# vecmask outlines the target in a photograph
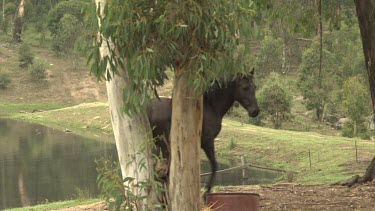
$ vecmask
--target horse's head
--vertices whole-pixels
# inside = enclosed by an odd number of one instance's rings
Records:
[[[254,67],[250,73],[250,74],[246,75],[240,74],[236,79],[236,83],[235,100],[239,102],[248,112],[249,116],[254,117],[258,115],[260,111],[257,103],[256,96],[256,87],[253,80],[254,76]]]

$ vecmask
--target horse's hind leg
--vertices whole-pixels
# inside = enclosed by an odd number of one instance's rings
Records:
[[[206,145],[203,146],[203,150],[204,150],[209,160],[211,167],[211,176],[208,183],[207,182],[206,191],[205,195],[206,194],[210,192],[213,185],[213,184],[215,177],[217,169],[217,164],[215,156],[214,145],[214,140],[210,141],[205,141]]]

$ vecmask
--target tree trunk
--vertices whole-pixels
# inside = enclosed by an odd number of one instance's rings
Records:
[[[335,26],[337,30],[340,30],[341,28],[341,9],[342,11],[341,6],[341,1],[339,1],[337,2],[336,13],[336,18],[335,25],[337,26]]]
[[[321,0],[318,0],[318,4],[319,22],[319,31],[318,29],[319,35],[320,48],[319,51],[319,71],[318,75],[319,87],[319,91],[322,87],[322,68],[323,50],[323,35],[322,30],[323,32],[322,15],[322,4]]]
[[[140,182],[147,182],[153,179],[152,145],[150,125],[146,114],[140,114],[131,118],[124,113],[123,91],[128,83],[129,80],[126,71],[118,67],[118,74],[114,74],[109,65],[107,67],[107,71],[111,76],[111,80],[107,80],[106,84],[111,118],[116,144],[122,175],[123,178],[130,177],[135,179],[130,185],[133,194],[140,196],[150,196],[150,190],[142,189],[135,187]],[[109,54],[108,46],[104,40],[100,48],[101,58]],[[100,14],[103,15],[104,6],[106,2],[105,0],[96,0],[97,6],[100,4]],[[137,202],[139,207],[144,207],[148,201],[146,199],[141,202]],[[112,45],[111,41],[108,42]]]
[[[365,175],[361,178],[361,182],[366,182],[373,181],[375,178],[375,157],[374,157],[367,168]]]
[[[283,39],[282,54],[282,73],[284,74],[289,72],[289,68],[287,60],[287,34],[286,29],[283,28],[282,21],[281,23],[281,27]]]
[[[360,29],[362,40],[363,49],[365,57],[366,66],[369,79],[370,87],[371,99],[372,97],[373,112],[375,115],[375,0],[355,0],[357,13],[359,22]]]
[[[201,96],[197,97],[194,89],[187,86],[187,77],[181,68],[176,73],[175,81],[172,100],[172,115],[171,138],[171,158],[170,175],[169,188],[170,210],[187,211],[196,211],[200,210],[200,144],[202,128],[203,108],[203,97]]]
[[[373,113],[375,117],[375,0],[355,0],[356,8],[362,40],[363,49],[369,80],[371,97],[372,99]],[[375,156],[367,169],[365,175],[362,179],[363,182],[372,181],[375,177]]]
[[[4,22],[5,20],[5,0],[3,0],[2,16]]]
[[[15,15],[14,24],[13,37],[14,41],[19,43],[22,42],[21,35],[22,34],[23,20],[22,21],[24,14],[25,8],[25,4],[26,4],[25,0],[21,0],[19,8],[17,14]]]

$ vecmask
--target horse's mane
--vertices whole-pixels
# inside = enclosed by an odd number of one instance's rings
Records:
[[[212,101],[223,96],[223,92],[227,89],[234,89],[235,87],[235,81],[236,79],[232,75],[226,78],[223,77],[219,79],[214,81],[212,86],[207,89],[204,94],[204,99],[205,103],[212,103]]]

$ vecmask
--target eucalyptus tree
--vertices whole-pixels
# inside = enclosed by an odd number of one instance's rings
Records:
[[[356,9],[360,30],[362,41],[363,52],[365,57],[365,63],[367,71],[369,82],[370,91],[372,103],[372,111],[375,115],[375,66],[372,61],[375,61],[375,22],[374,18],[375,10],[375,0],[355,0]],[[374,156],[366,170],[366,173],[361,178],[357,175],[352,178],[346,182],[343,182],[343,185],[346,185],[350,187],[357,182],[372,182],[375,178],[375,158]]]
[[[312,1],[289,0],[285,1],[273,0],[269,0],[266,8],[262,9],[262,19],[263,19],[267,29],[266,33],[274,37],[280,38],[282,41],[280,48],[282,53],[280,57],[281,61],[281,67],[277,71],[287,73],[290,69],[290,65],[295,57],[299,57],[299,54],[294,52],[297,50],[293,45],[297,39],[306,40],[300,36],[309,37],[315,33],[316,25],[316,17],[315,19],[316,10]]]
[[[200,137],[202,128],[203,92],[216,79],[223,77],[229,78],[246,69],[242,64],[244,55],[248,49],[248,42],[242,36],[251,33],[250,17],[253,13],[253,1],[238,0],[198,1],[186,0],[164,1],[147,1],[113,0],[104,5],[100,4],[103,13],[99,17],[100,26],[99,30],[101,34],[89,58],[92,62],[91,70],[98,78],[107,80],[107,86],[112,115],[114,117],[114,103],[118,105],[123,104],[128,119],[139,118],[144,119],[133,126],[130,120],[128,128],[144,128],[143,133],[148,133],[144,114],[144,110],[151,96],[150,90],[157,95],[156,88],[162,84],[166,78],[165,69],[170,67],[175,73],[174,86],[172,104],[173,104],[171,134],[171,159],[169,191],[171,210],[200,210],[200,204],[200,165]],[[119,120],[118,116],[125,118],[121,113],[116,113],[117,119],[112,118],[113,124]],[[123,81],[120,87],[115,84],[119,77]],[[243,51],[238,51],[237,44],[243,45]],[[120,126],[113,129],[120,131],[126,129]],[[122,160],[120,165],[125,165],[126,160]],[[104,47],[108,53],[101,53]],[[118,95],[110,97],[114,92]],[[129,133],[135,132],[129,129]]]
[[[23,19],[25,11],[25,6],[26,2],[25,0],[21,0],[20,3],[19,7],[14,19],[14,22],[13,27],[14,25],[13,32],[13,40],[19,43],[22,42],[21,36],[22,32],[23,24]]]
[[[360,76],[353,76],[345,81],[343,85],[343,101],[344,107],[346,114],[350,119],[352,123],[352,129],[353,133],[352,135],[354,138],[357,134],[357,128],[364,124],[365,120],[369,113],[369,96],[368,87],[364,83]]]
[[[78,38],[87,35],[86,29],[91,25],[83,20],[85,15],[81,10],[88,4],[81,0],[73,0],[69,1],[63,1],[57,4],[48,12],[47,21],[47,27],[51,33],[52,41],[52,50],[58,55],[66,55],[71,56],[70,60],[74,60],[77,55],[74,54],[74,49],[76,46]],[[84,40],[80,40],[80,42],[84,42]]]
[[[363,50],[365,58],[365,62],[369,81],[370,92],[372,101],[373,111],[375,117],[375,65],[373,61],[375,61],[375,22],[374,18],[375,10],[375,0],[355,0],[356,9],[359,23],[362,41]],[[375,156],[372,161],[368,167],[365,174],[362,179],[364,182],[371,181],[375,178]]]
[[[320,63],[320,43],[318,40],[314,40],[310,48],[307,48],[303,53],[302,62],[299,68],[300,77],[299,75],[298,85],[306,102],[306,107],[309,111],[315,109],[317,119],[321,120],[323,115],[325,106],[329,102],[330,98],[330,93],[333,89],[335,84],[334,78],[334,66],[332,65],[333,57],[332,53],[324,48],[322,52],[324,60],[323,61],[323,71],[320,71],[321,64]]]

